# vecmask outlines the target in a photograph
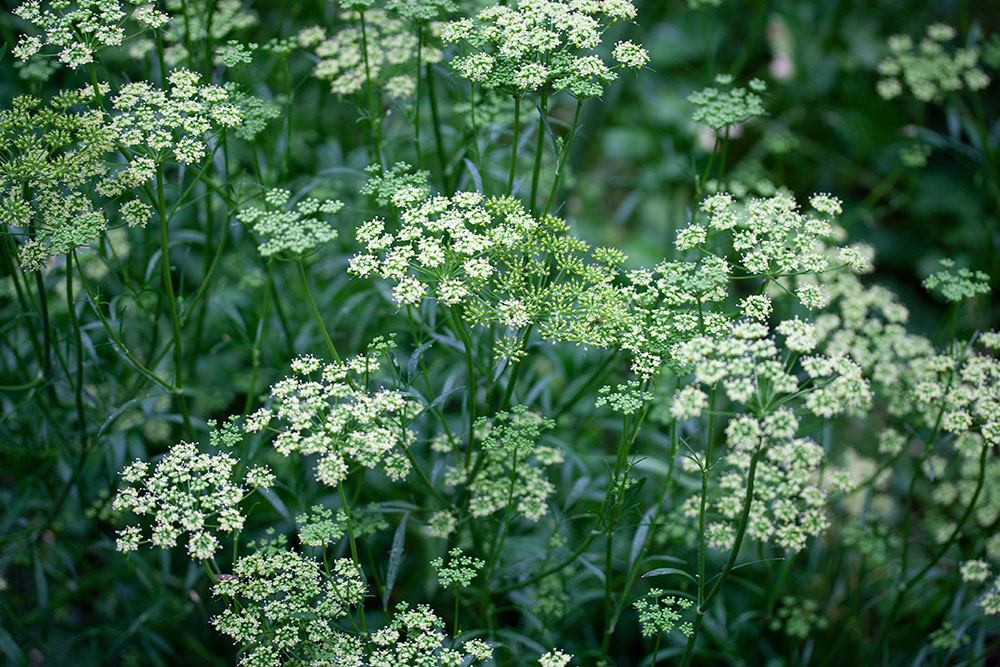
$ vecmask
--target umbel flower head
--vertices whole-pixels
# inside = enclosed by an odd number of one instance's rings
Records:
[[[568,235],[566,222],[552,216],[537,218],[528,213],[520,201],[510,197],[486,197],[474,192],[461,192],[449,197],[431,196],[424,174],[405,176],[397,166],[383,174],[374,174],[365,191],[392,205],[400,222],[396,224],[379,217],[364,222],[355,234],[363,250],[350,259],[349,272],[362,278],[374,274],[393,282],[393,298],[399,306],[412,306],[429,296],[448,307],[461,307],[466,319],[478,325],[498,324],[507,331],[496,344],[499,356],[514,357],[521,355],[519,332],[534,324],[542,337],[604,347],[616,344],[621,318],[631,317],[624,293],[613,283],[625,255],[607,248],[592,251],[586,242]]]
[[[548,467],[562,463],[565,457],[558,448],[537,444],[543,432],[554,428],[554,422],[528,410],[521,405],[509,412],[499,412],[491,419],[482,418],[476,422],[476,439],[483,443],[485,462],[482,469],[469,485],[471,514],[477,517],[488,516],[511,505],[522,515],[535,523],[548,512],[548,499],[556,489],[546,476]],[[445,483],[450,487],[466,484],[466,469],[456,465],[446,470]]]
[[[167,43],[164,58],[168,67],[175,67],[182,63],[191,63],[191,55],[187,50],[186,44],[188,40],[196,46],[206,40],[213,44],[224,44],[260,22],[256,13],[240,0],[200,0],[196,5],[192,5],[190,0],[165,0],[165,7],[171,15],[171,30],[164,31],[164,39]],[[140,44],[136,44],[132,50],[134,57],[155,49],[155,44],[150,40],[145,40]]]
[[[618,76],[595,50],[602,44],[602,36],[611,24],[618,20],[633,20],[638,12],[630,0],[522,0],[513,7],[497,4],[485,8],[474,17],[453,21],[442,28],[441,36],[445,43],[461,43],[462,53],[451,62],[460,76],[489,89],[497,89],[516,94],[551,88],[581,99],[601,95],[605,85],[615,80]],[[639,69],[649,60],[645,49],[629,41],[617,43],[612,54],[621,67]]]
[[[404,451],[416,438],[405,426],[420,410],[419,404],[405,397],[402,392],[385,388],[368,390],[367,378],[376,376],[381,366],[377,352],[325,365],[313,356],[305,356],[292,361],[292,374],[271,387],[273,407],[260,409],[249,418],[247,431],[259,432],[274,422],[277,435],[273,444],[278,452],[286,456],[294,452],[319,456],[316,468],[317,479],[334,488],[348,476],[350,463],[372,469],[381,466],[392,480],[401,480],[411,467]],[[378,341],[370,349],[378,351]]]
[[[387,95],[394,98],[407,97],[416,90],[416,82],[412,75],[418,55],[418,39],[409,22],[378,9],[365,9],[363,13],[364,35],[360,25],[344,28],[327,39],[322,28],[307,28],[299,32],[298,40],[301,47],[314,49],[318,60],[312,74],[319,79],[330,82],[331,91],[339,95],[347,95],[359,92],[370,78],[373,85],[384,89]],[[421,63],[436,63],[441,61],[442,53],[439,48],[426,45],[420,51]],[[358,20],[358,13],[344,12],[339,16],[346,21]]]
[[[242,110],[232,101],[230,91],[223,87],[201,83],[201,75],[186,69],[177,69],[167,76],[169,88],[163,90],[147,82],[135,82],[124,85],[111,100],[113,115],[110,125],[119,143],[135,155],[131,161],[130,169],[143,169],[143,165],[150,160],[156,164],[174,161],[188,165],[201,162],[208,154],[210,138],[224,129],[239,127],[243,121]],[[108,180],[101,190],[107,194],[115,194],[129,185],[127,181]]]
[[[256,488],[271,486],[274,480],[270,471],[262,467],[252,468],[241,474],[236,474],[237,460],[227,453],[209,454],[200,452],[195,444],[182,442],[172,447],[150,472],[148,463],[136,460],[122,472],[123,486],[113,501],[113,508],[118,511],[128,510],[138,515],[153,517],[154,524],[150,540],[153,545],[165,549],[174,547],[182,534],[189,534],[187,549],[192,558],[200,560],[210,559],[221,546],[217,534],[238,532],[242,529],[245,518],[239,503]],[[119,532],[118,550],[125,552],[136,550],[143,540],[141,527],[132,525]]]
[[[806,410],[825,420],[846,412],[859,412],[868,407],[872,394],[859,366],[847,358],[815,354],[803,357],[798,370],[788,361],[781,361],[778,344],[761,323],[745,323],[734,326],[730,338],[696,337],[675,347],[676,359],[693,370],[695,382],[705,387],[720,387],[733,403],[746,405],[751,411],[731,419],[725,432],[731,451],[724,459],[729,469],[722,474],[719,484],[721,495],[711,501],[714,509],[725,521],[712,522],[707,529],[710,543],[722,549],[730,548],[735,535],[733,524],[742,513],[749,469],[754,458],[759,459],[747,532],[754,539],[773,541],[787,550],[801,550],[807,538],[823,531],[828,524],[825,511],[827,493],[816,484],[815,475],[823,464],[824,452],[812,439],[798,437],[799,419],[793,409]],[[780,324],[777,331],[786,337],[786,347],[799,352],[810,352],[817,342],[808,325],[795,319]],[[704,391],[687,387],[677,394],[673,407],[682,417],[698,416],[706,406]],[[697,393],[697,401],[687,395]]]
[[[890,54],[879,63],[878,70],[882,76],[877,85],[878,94],[887,100],[897,97],[907,89],[918,100],[925,102],[940,102],[946,94],[966,88],[973,91],[981,90],[989,84],[990,78],[978,65],[979,53],[974,49],[953,49],[949,51],[948,44],[956,35],[955,29],[945,24],[932,24],[926,28],[926,35],[917,45],[908,35],[895,35],[889,39]]]
[[[76,0],[76,2],[29,0],[14,8],[14,13],[40,31],[41,35],[22,35],[13,54],[22,61],[51,50],[57,51],[59,63],[74,69],[93,62],[96,54],[106,47],[117,47],[148,29],[159,29],[171,19],[168,15],[156,9],[153,4],[137,0],[123,3],[116,0]],[[136,26],[131,30],[126,29],[130,22]]]
[[[824,307],[829,301],[821,285],[806,279],[812,274],[821,274],[830,267],[830,250],[826,242],[841,232],[831,221],[842,211],[840,201],[829,195],[815,195],[809,199],[812,212],[803,212],[793,197],[780,195],[739,203],[729,194],[722,193],[709,197],[701,203],[700,211],[706,214],[705,223],[698,219],[679,231],[674,244],[678,250],[687,250],[705,246],[708,240],[722,232],[731,237],[731,247],[739,259],[731,265],[745,274],[769,278],[792,277],[800,283],[796,293],[802,305],[811,310]],[[770,298],[764,293],[745,300],[741,305],[744,315],[765,322],[771,311]],[[844,264],[860,272],[868,269],[867,255],[856,249],[840,249],[840,257]]]
[[[319,200],[312,198],[302,199],[293,206],[288,206],[291,192],[284,189],[271,189],[264,193],[264,208],[252,207],[245,208],[237,215],[237,219],[251,228],[262,240],[257,249],[265,258],[278,255],[301,256],[336,238],[338,234],[329,218],[343,209],[343,203],[338,200]]]
[[[746,122],[750,119],[766,115],[762,100],[758,93],[763,93],[766,87],[762,80],[754,79],[749,82],[749,89],[732,86],[732,77],[728,75],[721,75],[716,78],[717,87],[709,87],[693,93],[688,97],[688,101],[697,107],[692,117],[694,121],[706,125],[717,133],[722,132],[731,126]]]
[[[336,628],[335,622],[347,616],[353,608],[362,604],[367,587],[361,567],[349,558],[335,560],[327,570],[316,561],[292,551],[263,550],[241,558],[236,562],[232,574],[220,575],[212,593],[231,600],[231,606],[211,620],[216,629],[243,646],[246,652],[241,662],[245,665],[300,664],[296,659],[306,656],[316,659],[333,656],[340,652],[354,653],[357,641]]]
[[[89,107],[94,91],[61,91],[48,102],[29,96],[15,97],[10,109],[0,110],[0,142],[9,148],[0,157],[0,223],[28,237],[19,249],[22,267],[30,270],[39,269],[51,255],[63,255],[97,240],[107,226],[106,207],[94,205],[90,190],[111,173],[110,160],[115,150],[115,134],[100,111]],[[130,225],[144,225],[150,216],[150,208],[137,200],[122,205],[122,218]]]

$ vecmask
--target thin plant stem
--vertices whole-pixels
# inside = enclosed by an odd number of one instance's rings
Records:
[[[433,72],[433,65],[429,63],[426,66],[426,72],[428,95],[430,103],[432,119],[432,123],[441,178],[446,194],[450,195],[449,181],[447,173],[447,160],[444,153],[444,145],[442,136],[440,116],[436,94]]]
[[[521,95],[514,95],[514,113],[513,134],[510,165],[509,170],[506,194],[509,196],[512,195],[517,163],[520,123],[520,115]]]
[[[747,488],[743,504],[743,509],[736,537],[728,559],[709,594],[698,605],[691,632],[688,638],[680,667],[686,667],[691,664],[695,644],[702,624],[703,618],[710,604],[720,592],[724,584],[730,575],[739,553],[748,523],[753,497],[755,475],[759,459],[763,452],[763,447],[755,452],[751,458],[747,481]]]
[[[161,274],[172,330],[172,343],[174,354],[174,369],[175,373],[174,384],[179,407],[182,413],[185,429],[189,437],[193,439],[193,430],[186,399],[183,393],[184,382],[183,377],[183,354],[180,321],[171,273],[169,249],[168,219],[166,215],[166,209],[162,170],[158,169],[156,173],[156,205],[160,220]]]
[[[417,158],[417,164],[419,169],[424,169],[424,161],[421,143],[421,133],[420,123],[422,96],[422,70],[424,38],[424,27],[421,22],[417,27],[417,53],[415,98],[413,110],[414,142]]]
[[[565,166],[572,147],[573,141],[577,133],[579,125],[579,119],[583,103],[583,99],[579,99],[575,111],[571,129],[564,146],[559,160],[550,192],[544,209],[542,213],[542,217],[548,214],[553,204],[557,194],[562,176],[565,170]]]
[[[548,91],[547,89],[542,92],[540,103],[538,107],[539,116],[534,163],[532,177],[530,194],[528,202],[530,211],[534,212],[538,193],[540,178],[541,165],[544,152],[544,143],[547,123],[546,119],[548,98]]]
[[[381,148],[381,115],[376,106],[374,86],[370,71],[366,22],[363,11],[358,11],[362,37],[362,50],[365,73],[368,108],[372,133],[372,141],[375,160],[378,165],[384,166]]]
[[[310,307],[323,337],[329,353],[335,361],[340,362],[341,358],[334,345],[315,300],[312,291],[304,266],[304,261],[300,258],[295,261],[298,270],[299,276],[305,288]]]

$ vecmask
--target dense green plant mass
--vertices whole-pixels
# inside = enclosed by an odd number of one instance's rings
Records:
[[[298,0],[25,0],[0,17],[0,661],[12,665],[245,665],[249,667],[791,665],[989,665],[1000,655],[1000,320],[992,305],[1000,264],[999,15],[976,3],[815,2],[712,0]]]

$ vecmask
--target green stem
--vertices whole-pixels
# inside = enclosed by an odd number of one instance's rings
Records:
[[[182,413],[185,429],[189,438],[193,439],[194,435],[186,399],[183,393],[183,354],[180,325],[180,321],[172,279],[169,254],[169,238],[162,170],[156,170],[156,203],[160,221],[161,269],[162,282],[166,297],[173,336],[174,366],[175,375],[174,382],[179,407]]]
[[[251,354],[252,373],[244,405],[243,413],[248,414],[253,404],[254,396],[254,391],[260,365],[260,358],[264,327],[268,316],[271,300],[271,290],[266,290],[264,305],[259,319]],[[269,260],[267,267],[267,279],[269,283],[272,279],[273,265]]]
[[[695,644],[702,624],[703,618],[710,604],[719,593],[732,571],[739,553],[748,523],[753,496],[754,483],[757,464],[764,449],[760,449],[754,453],[751,459],[748,475],[746,492],[743,505],[744,505],[737,534],[727,562],[723,567],[722,571],[710,592],[698,606],[696,612],[695,620],[685,648],[680,667],[688,667],[692,660]]]
[[[546,120],[548,96],[548,91],[547,89],[542,92],[541,99],[538,109],[539,115],[534,164],[532,178],[530,196],[528,202],[530,211],[534,212],[539,188],[541,166],[544,149],[544,142],[546,131]]]
[[[519,139],[521,95],[514,95],[514,113],[513,136],[511,156],[506,194],[509,196],[512,195],[515,176],[517,161]]]
[[[326,344],[328,350],[331,356],[335,361],[340,362],[341,358],[335,348],[321,314],[315,301],[305,270],[303,260],[300,258],[295,261],[300,278],[305,288],[310,307]]]
[[[428,94],[430,101],[433,129],[441,178],[446,194],[451,195],[448,183],[447,168],[447,160],[444,153],[444,146],[441,129],[441,125],[433,73],[433,66],[429,62],[426,66],[426,71]]]
[[[423,24],[418,24],[417,29],[417,42],[418,40],[416,71],[416,82],[415,99],[413,111],[414,140],[417,157],[417,164],[419,169],[423,169],[424,163],[420,134],[420,123],[422,92],[421,77],[422,71],[422,60],[424,40],[424,29]]]
[[[548,214],[554,202],[570,151],[571,151],[573,141],[577,133],[580,113],[582,108],[583,100],[579,98],[575,111],[571,130],[561,153],[548,199],[541,217],[543,217]]]
[[[365,73],[367,98],[372,134],[374,156],[377,164],[384,167],[381,145],[381,115],[376,106],[374,86],[371,78],[368,51],[367,29],[363,11],[359,11],[359,19],[362,35],[362,50]]]
[[[346,519],[347,530],[349,539],[349,544],[353,561],[360,566],[361,562],[358,555],[358,550],[355,535],[353,516],[343,487],[343,482],[337,485],[340,500]],[[360,621],[360,625],[362,633],[367,633],[364,607],[363,603],[359,605]]]

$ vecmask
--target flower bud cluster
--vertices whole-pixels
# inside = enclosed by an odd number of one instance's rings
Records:
[[[453,21],[442,28],[441,36],[445,43],[461,43],[463,52],[451,62],[458,75],[488,89],[499,89],[515,95],[552,88],[580,99],[601,96],[605,85],[617,79],[617,73],[594,51],[601,46],[604,33],[617,19],[632,20],[638,11],[629,0],[522,0],[513,7],[497,4],[484,9],[475,17]],[[644,48],[629,41],[617,43],[611,55],[623,67],[638,69],[648,62],[649,56]]]
[[[404,451],[415,439],[415,435],[401,424],[412,420],[421,407],[398,391],[384,388],[368,390],[367,378],[380,372],[381,364],[377,356],[370,354],[324,365],[313,356],[300,357],[291,363],[292,374],[271,387],[272,406],[258,411],[248,418],[247,432],[261,431],[275,421],[277,436],[273,443],[276,450],[286,457],[295,451],[304,455],[318,455],[316,478],[334,488],[348,476],[350,463],[371,469],[381,467],[392,480],[401,480],[409,472],[410,463]]]

